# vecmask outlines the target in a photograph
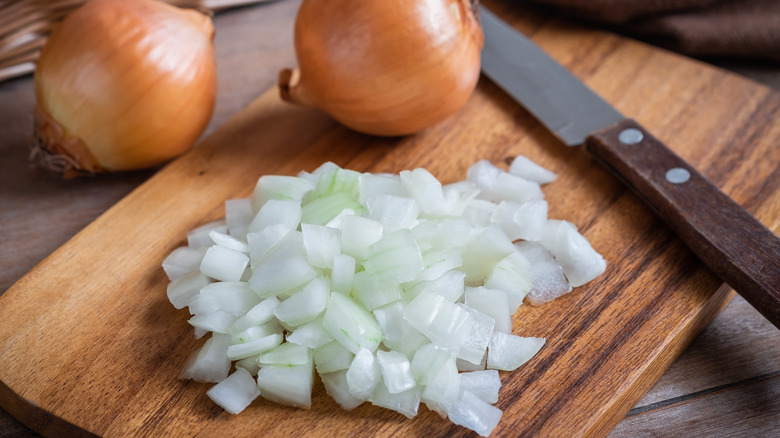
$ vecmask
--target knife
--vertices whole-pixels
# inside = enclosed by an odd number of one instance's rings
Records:
[[[708,268],[743,297],[776,327],[780,328],[780,240],[776,235],[635,121],[625,117],[527,38],[482,6],[480,14],[485,40],[482,56],[482,73],[522,105],[568,146],[584,144],[595,159],[611,171],[655,211]]]

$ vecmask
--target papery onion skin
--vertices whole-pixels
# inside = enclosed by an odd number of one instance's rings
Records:
[[[464,105],[474,90],[480,73],[480,53],[483,43],[483,33],[476,14],[476,0],[304,0],[298,12],[294,34],[298,71],[282,70],[279,85],[282,98],[287,101],[317,107],[341,123],[357,131],[382,136],[396,136],[416,133],[449,117]]]
[[[60,163],[57,169],[65,174],[111,172],[149,168],[163,163],[189,149],[203,132],[211,118],[216,98],[216,68],[213,51],[214,30],[210,17],[198,11],[181,9],[158,1],[92,0],[72,13],[52,32],[42,51],[36,69],[35,80],[38,153],[48,163]]]

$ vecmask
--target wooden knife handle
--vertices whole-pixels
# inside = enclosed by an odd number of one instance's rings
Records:
[[[708,267],[778,328],[780,328],[780,239],[771,231],[636,122],[627,119],[591,135],[586,140],[587,149],[631,188],[662,218]]]

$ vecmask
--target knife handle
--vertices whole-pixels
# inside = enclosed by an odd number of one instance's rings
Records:
[[[780,329],[780,238],[725,194],[636,122],[627,119],[590,135],[586,140],[586,147],[593,155],[620,178],[650,206],[700,259],[709,268],[771,322]]]

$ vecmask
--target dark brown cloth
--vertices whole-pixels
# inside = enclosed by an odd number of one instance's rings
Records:
[[[764,59],[780,62],[780,0],[531,0],[537,3],[549,5],[566,14],[605,25],[611,29],[688,55],[701,57],[720,56]]]

